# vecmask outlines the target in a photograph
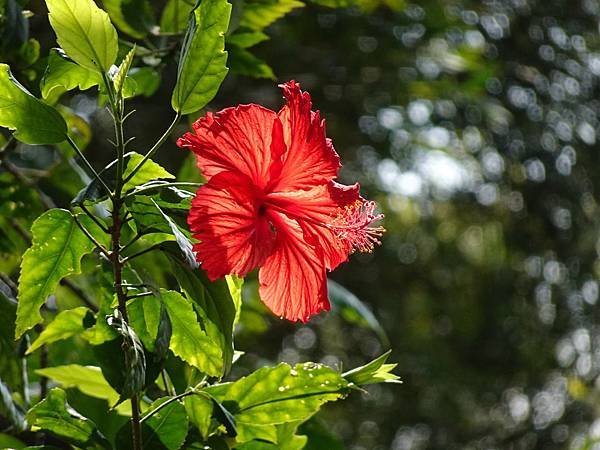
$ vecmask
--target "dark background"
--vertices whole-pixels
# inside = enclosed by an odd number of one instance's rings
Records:
[[[600,46],[598,35],[600,5],[594,0],[396,1],[370,1],[370,7],[331,9],[313,5],[297,10],[267,29],[271,39],[252,50],[272,67],[278,82],[296,78],[312,95],[315,106],[327,120],[328,132],[344,164],[340,179],[347,184],[359,180],[365,196],[378,202],[386,217],[383,244],[374,254],[358,255],[330,276],[368,304],[389,336],[389,346],[372,330],[339,313],[323,314],[306,325],[292,325],[262,313],[252,291],[252,281],[247,282],[247,304],[236,343],[245,353],[233,375],[244,374],[253,367],[278,360],[293,362],[315,360],[346,369],[365,362],[390,347],[404,385],[375,386],[366,393],[327,407],[319,423],[340,438],[349,449],[593,449],[600,436],[600,421],[596,421],[600,378],[600,336],[598,326],[598,292],[599,256],[598,161]],[[176,70],[173,61],[167,61],[160,90],[154,97],[130,102],[137,111],[128,124],[128,134],[138,136],[132,149],[143,153],[171,122],[170,95]],[[209,109],[254,102],[276,109],[283,103],[275,81],[230,74]],[[113,159],[106,139],[111,132],[108,114],[81,93],[63,100],[89,121],[94,134],[86,153],[98,166]],[[184,122],[156,159],[175,172],[187,155],[173,141],[188,128]],[[42,41],[42,55],[54,43],[42,8],[36,0],[28,6],[38,14],[32,19],[32,34]]]

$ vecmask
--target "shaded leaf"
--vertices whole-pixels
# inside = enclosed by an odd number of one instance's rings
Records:
[[[261,78],[274,79],[276,78],[270,66],[264,61],[256,57],[247,50],[233,45],[228,47],[230,58],[229,65],[232,72],[242,75],[249,76],[255,78]]]
[[[103,5],[116,27],[123,32],[137,39],[141,39],[147,35],[149,30],[155,25],[155,19],[151,4],[148,0],[103,0]]]
[[[160,26],[161,32],[168,33],[178,33],[184,31],[188,24],[189,16],[194,7],[195,1],[193,0],[169,0],[163,10],[160,21]]]
[[[115,62],[118,50],[117,34],[109,19],[108,14],[96,6],[93,0],[45,0],[48,8],[50,23],[57,36],[57,41],[62,49],[78,64],[88,69],[106,72]]]
[[[49,144],[56,143],[66,140],[67,128],[65,121],[55,109],[38,100],[13,78],[8,65],[0,63],[0,125],[14,131],[14,138],[28,144]]]
[[[39,310],[49,295],[53,294],[60,280],[67,276],[81,273],[81,258],[94,250],[94,245],[77,225],[70,212],[62,209],[53,209],[46,212],[35,221],[32,227],[32,245],[23,256],[19,281],[18,302],[15,334],[17,338],[42,320]],[[81,216],[80,221],[94,236],[98,235],[101,241],[107,239],[102,231],[89,218]]]
[[[237,47],[243,49],[251,47],[259,43],[269,39],[269,37],[264,33],[260,31],[254,31],[250,32],[239,32],[227,37],[226,43]]]
[[[351,292],[335,281],[328,279],[327,282],[329,299],[331,300],[333,310],[339,312],[344,319],[351,323],[357,324],[371,329],[376,333],[379,339],[384,346],[389,346],[389,340],[385,331],[377,319],[366,304],[365,304]]]
[[[182,47],[178,70],[177,82],[172,97],[172,108],[180,114],[187,114],[203,108],[215,95],[226,75],[228,70],[226,66],[227,54],[224,50],[224,35],[228,28],[231,10],[231,5],[225,0],[202,1],[195,9],[194,9]]]
[[[150,97],[157,91],[160,86],[161,81],[161,77],[159,72],[149,67],[143,67],[141,68],[133,68],[130,70],[128,79],[130,79],[134,81],[136,85],[135,95],[138,95],[146,97]]]
[[[85,90],[98,85],[102,82],[102,78],[97,72],[78,65],[67,58],[63,51],[59,49],[52,49],[49,54],[47,67],[41,82],[41,96],[50,103],[55,103],[64,92],[74,89]]]

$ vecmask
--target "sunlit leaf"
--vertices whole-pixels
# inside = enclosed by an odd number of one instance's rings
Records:
[[[85,306],[76,308],[60,312],[51,323],[47,325],[43,331],[27,350],[27,354],[30,354],[39,348],[43,345],[48,344],[74,336],[81,333],[85,330],[84,319],[87,315],[91,315],[91,311]]]
[[[211,339],[201,328],[195,311],[191,302],[186,299],[177,292],[173,291],[161,290],[161,296],[170,318],[172,326],[172,334],[170,347],[174,354],[194,367],[211,376],[221,376],[223,369],[222,353],[218,344]]]
[[[175,177],[158,164],[149,159],[123,187],[123,192],[126,192],[134,187],[148,182],[153,180],[162,179],[173,179]],[[128,155],[128,161],[124,173],[124,179],[128,176],[143,158],[143,155],[133,152]]]
[[[44,76],[41,82],[41,91],[42,97],[50,103],[55,103],[62,94],[73,89],[85,90],[102,83],[101,77],[97,72],[78,65],[67,58],[65,54],[59,49],[52,49],[49,54],[47,66]]]
[[[240,25],[255,30],[260,31],[265,28],[291,11],[296,8],[304,6],[302,2],[298,0],[269,0],[265,1],[258,1],[244,4]]]
[[[117,95],[121,95],[125,82],[127,76],[131,67],[135,53],[135,45],[127,54],[119,66],[117,72],[114,76],[113,81],[115,91]]]
[[[228,28],[231,10],[231,5],[225,0],[213,0],[208,2],[204,1],[193,11],[188,27],[188,31],[183,43],[178,69],[177,82],[172,97],[172,108],[183,115],[202,109],[215,95],[226,75],[228,70],[226,66],[227,54],[224,50],[224,35]]]
[[[48,8],[50,23],[56,34],[59,45],[67,54],[72,59],[78,64],[88,69],[106,72],[115,62],[118,50],[117,33],[110,21],[108,14],[96,6],[93,0],[45,0]]]
[[[385,364],[391,352],[391,349],[374,360],[363,366],[358,367],[343,374],[343,376],[346,380],[359,386],[364,385],[378,383],[402,383],[398,376],[390,372],[398,365],[396,364]]]
[[[208,397],[201,395],[190,395],[185,398],[184,404],[189,420],[198,430],[203,439],[207,439],[211,423],[213,407],[213,401]]]
[[[239,443],[254,439],[256,435],[255,427],[274,425],[289,422],[305,420],[312,416],[325,402],[338,400],[349,391],[348,382],[336,371],[320,364],[308,363],[297,365],[293,368],[286,364],[259,369],[250,375],[235,382],[206,388],[206,391],[222,402],[235,417],[239,435],[237,439]]]
[[[55,109],[45,104],[34,97],[12,76],[8,65],[0,63],[0,126],[14,130],[14,137],[27,144],[47,144],[56,143],[66,140],[67,128],[65,121]]]
[[[95,398],[106,400],[110,406],[116,405],[120,395],[107,383],[99,367],[90,366],[84,366],[73,364],[68,365],[45,368],[36,370],[37,374],[48,378],[59,384],[64,388],[75,388],[85,394]]]
[[[237,278],[231,278],[227,281],[225,280],[209,281],[204,271],[194,270],[185,262],[178,258],[171,257],[173,272],[187,298],[197,305],[197,311],[201,315],[204,327],[208,336],[220,346],[223,356],[225,373],[229,372],[232,362],[234,350],[233,345],[233,329],[241,304],[241,280]]]
[[[69,407],[66,401],[66,395],[64,391],[58,388],[50,390],[46,398],[29,410],[27,414],[27,420],[29,424],[49,432],[57,437],[66,439],[68,441],[80,444],[85,444],[92,438],[95,432],[95,425],[91,422],[80,415],[76,417],[71,414],[68,410]]]
[[[81,273],[81,258],[95,249],[94,245],[77,225],[71,213],[62,209],[53,209],[46,212],[35,221],[32,227],[32,245],[23,256],[19,281],[18,303],[15,334],[17,338],[42,320],[39,310],[49,295],[53,293],[61,279],[67,276]],[[97,235],[101,241],[106,239],[106,235],[86,216],[81,216],[80,221],[93,235]]]

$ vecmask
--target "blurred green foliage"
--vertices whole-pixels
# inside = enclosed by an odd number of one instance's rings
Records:
[[[377,200],[386,215],[383,247],[372,255],[358,255],[331,276],[370,306],[389,338],[404,383],[402,387],[367,386],[368,394],[328,408],[323,416],[299,429],[312,437],[305,448],[341,448],[334,435],[351,449],[498,448],[538,449],[593,448],[600,435],[598,379],[600,368],[598,316],[598,160],[600,49],[597,26],[600,8],[594,0],[556,1],[510,0],[338,1],[320,0],[299,8],[287,1],[285,19],[257,24],[233,1],[232,25],[224,43],[230,54],[230,73],[209,109],[253,102],[276,108],[282,105],[272,79],[300,81],[327,120],[328,132],[345,165],[340,178],[350,183],[358,178],[369,197]],[[233,368],[232,377],[244,375],[268,362],[283,361],[294,364],[310,358],[338,368],[350,368],[382,353],[383,344],[371,327],[357,328],[341,302],[339,314],[322,315],[306,325],[289,325],[267,315],[257,297],[256,283],[249,279],[244,286],[244,303],[236,333],[237,346],[246,353]],[[34,155],[29,146],[20,144],[11,154],[0,177],[1,188],[0,243],[11,248],[0,262],[0,273],[13,275],[28,244],[20,232],[43,209],[44,197],[23,191],[10,175],[10,164],[18,166],[61,206],[65,206],[87,180],[70,180],[63,175],[70,156],[65,149],[48,147]],[[163,80],[154,97],[131,100],[137,111],[126,125],[129,134],[138,136],[132,149],[148,149],[171,118],[170,97],[176,78],[176,53],[172,48],[140,43],[146,70]],[[29,30],[38,46],[20,32],[1,39],[2,60],[9,62],[32,93],[38,93],[44,67],[35,61],[53,44],[40,1],[27,4],[34,13]],[[86,154],[99,166],[111,160],[112,148],[105,140],[112,132],[108,114],[84,93],[67,93],[63,98],[65,109],[83,122],[67,122],[84,137],[94,128]],[[78,339],[52,349],[50,358],[63,364],[92,362]],[[170,171],[189,170],[189,159],[171,142],[156,158]],[[159,23],[170,33],[181,33],[185,23],[174,9],[190,2],[170,1]],[[56,294],[62,305],[79,305],[70,290],[63,288]],[[148,274],[165,261],[149,257],[141,271]],[[0,376],[15,377],[18,369],[0,364]],[[81,282],[99,290],[104,284],[100,277]],[[148,33],[139,26],[128,34]],[[250,72],[266,79],[248,79]],[[180,124],[175,137],[188,127]],[[2,20],[18,20],[7,13]]]

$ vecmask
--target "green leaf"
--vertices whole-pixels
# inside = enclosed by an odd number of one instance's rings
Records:
[[[59,384],[64,388],[75,388],[85,394],[95,398],[106,400],[110,406],[116,405],[120,395],[107,383],[99,367],[91,366],[84,366],[73,364],[60,366],[40,369],[35,370],[37,374],[48,378]]]
[[[160,21],[160,30],[164,33],[178,33],[184,31],[187,26],[190,14],[194,8],[195,0],[169,0],[166,5],[162,13]]]
[[[169,254],[172,263],[173,273],[186,297],[196,305],[196,309],[201,316],[205,331],[212,341],[219,344],[223,356],[224,368],[224,373],[228,373],[231,367],[234,352],[233,339],[234,324],[241,305],[241,281],[237,278],[229,278],[229,281],[221,280],[210,282],[203,270],[194,270],[185,262],[178,258],[173,257]]]
[[[148,182],[153,180],[162,179],[174,179],[175,177],[158,164],[149,159],[123,187],[123,193],[134,188],[134,187]],[[124,173],[124,179],[128,176],[143,158],[143,156],[135,152],[131,152]]]
[[[177,292],[161,289],[161,295],[172,324],[172,334],[170,348],[174,354],[189,364],[210,376],[222,376],[223,368],[222,353],[218,344],[208,337],[201,327],[191,302],[186,299]]]
[[[41,83],[41,91],[42,97],[50,103],[55,103],[64,92],[74,89],[86,90],[101,83],[102,79],[98,73],[76,64],[66,57],[66,55],[59,49],[51,49],[48,59],[48,64]]]
[[[294,9],[305,5],[299,0],[259,0],[254,2],[245,4],[243,10],[240,20],[240,26],[246,27],[259,32]]]
[[[398,365],[396,364],[385,364],[391,352],[391,349],[374,360],[363,366],[358,367],[343,374],[343,376],[346,380],[359,386],[364,385],[378,383],[402,383],[398,376],[390,372]]]
[[[134,81],[136,85],[135,95],[138,95],[146,97],[151,97],[157,91],[160,86],[161,81],[161,77],[159,72],[149,67],[143,67],[141,68],[133,68],[130,70],[128,79],[130,79]]]
[[[238,74],[255,78],[265,78],[274,80],[276,78],[272,70],[266,62],[256,57],[246,50],[242,48],[233,45],[227,48],[230,54],[229,66],[232,72]]]
[[[103,0],[102,4],[108,13],[112,21],[117,27],[121,31],[137,39],[141,39],[145,37],[150,29],[155,25],[155,19],[151,4],[146,0]]]
[[[338,312],[348,322],[369,328],[375,332],[381,342],[385,346],[389,346],[389,340],[385,331],[377,319],[366,304],[365,304],[351,292],[335,281],[328,279],[327,283],[328,289],[328,294],[332,304],[333,310]]]
[[[29,410],[26,417],[29,424],[49,432],[58,437],[80,444],[85,444],[91,439],[95,431],[95,425],[91,422],[81,416],[75,417],[68,412],[69,405],[66,402],[66,393],[62,390],[58,388],[54,388],[48,394],[46,398]]]
[[[14,137],[22,142],[29,144],[50,144],[66,140],[67,128],[65,121],[56,110],[40,101],[33,96],[12,76],[9,66],[5,64],[0,64],[0,126],[14,130]]]
[[[35,221],[32,227],[32,246],[24,253],[21,265],[21,272],[19,280],[18,302],[15,337],[19,337],[26,331],[42,321],[39,310],[49,295],[53,294],[61,279],[67,276],[81,273],[81,258],[94,250],[94,245],[76,224],[74,219],[70,212],[62,209],[53,209],[46,212]],[[79,221],[95,236],[99,235],[100,239],[106,239],[104,234],[89,218],[82,216]]]
[[[117,95],[121,96],[125,81],[132,64],[136,49],[135,45],[127,54],[119,66],[117,73],[114,75],[113,82]]]
[[[183,444],[188,432],[188,418],[183,404],[177,401],[174,401],[143,421],[142,424],[142,438],[144,450],[178,450]],[[119,430],[116,441],[118,450],[132,450],[131,433],[131,426],[128,422]],[[152,412],[162,404],[169,400],[169,396],[155,400],[148,409],[147,412]]]
[[[213,401],[208,397],[201,395],[190,395],[185,398],[184,404],[189,420],[198,430],[203,440],[207,440],[212,419]]]
[[[236,440],[240,443],[251,440],[257,436],[257,427],[266,427],[264,431],[269,434],[266,426],[305,420],[313,415],[325,402],[337,400],[349,392],[348,382],[336,371],[320,364],[306,363],[297,365],[293,368],[286,364],[280,364],[276,367],[259,369],[250,375],[235,382],[226,384],[207,387],[205,391],[221,402],[235,417],[239,434]]]
[[[78,64],[88,69],[106,73],[116,60],[118,49],[117,33],[110,21],[108,14],[96,6],[93,0],[46,0],[50,23],[57,36],[57,41],[66,54]]]
[[[231,10],[231,5],[225,0],[202,1],[194,10],[191,16],[187,34],[183,43],[178,69],[177,82],[172,97],[172,106],[175,111],[181,114],[187,114],[203,108],[216,94],[228,71],[226,66],[227,54],[224,50],[224,35],[228,28]]]
[[[150,296],[131,300],[127,305],[127,309],[130,323],[146,349],[153,351],[161,316],[161,300],[157,297]]]
[[[13,449],[18,450],[22,449],[27,446],[16,438],[8,434],[0,433],[0,448],[7,449]]]
[[[352,6],[358,4],[360,4],[360,0],[310,0],[312,3],[327,7],[334,8],[339,8]]]
[[[264,33],[260,31],[254,31],[250,32],[239,32],[227,37],[226,42],[227,43],[243,49],[251,47],[259,43],[269,39],[269,37]]]
[[[184,407],[180,402],[174,401],[144,421],[144,424],[152,430],[154,435],[146,436],[144,440],[144,449],[161,448],[160,444],[170,450],[177,450],[184,443],[188,430],[188,418]],[[169,399],[169,397],[164,397],[153,402],[147,411],[152,411]],[[160,442],[155,441],[156,436]]]
[[[86,328],[84,325],[84,318],[88,315],[92,317],[91,311],[85,306],[76,308],[60,312],[55,318],[41,333],[38,337],[27,350],[26,354],[30,354],[45,344],[49,344],[57,341],[66,339],[75,335],[82,333]]]
[[[22,361],[17,356],[17,350],[14,335],[17,303],[13,299],[6,297],[0,288],[0,318],[2,316],[3,324],[0,328],[0,379],[4,380],[13,390],[18,390],[22,389]],[[3,284],[0,280],[0,287],[1,289]]]

